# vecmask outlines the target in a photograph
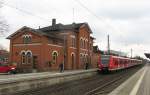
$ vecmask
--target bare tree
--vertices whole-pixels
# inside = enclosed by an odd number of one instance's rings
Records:
[[[2,7],[3,1],[4,0],[1,0],[0,3],[0,36],[4,36],[5,33],[8,32],[8,28],[9,28],[7,23],[3,16],[2,17],[1,12],[3,5]]]

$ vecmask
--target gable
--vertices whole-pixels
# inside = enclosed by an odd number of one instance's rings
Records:
[[[8,39],[12,40],[13,43],[23,43],[23,37],[27,36],[31,36],[32,38],[32,42],[40,42],[42,35],[38,34],[39,33],[34,32],[31,30],[27,28],[26,29],[22,29],[16,32],[14,33],[16,34],[10,35],[12,36]]]
[[[80,26],[80,30],[81,29],[83,28],[86,29],[87,32],[92,33],[92,31],[88,24],[86,23]]]
[[[40,36],[42,34],[34,32],[33,29],[25,26],[21,28],[12,34],[7,37],[7,39],[13,39],[23,34],[24,33],[31,32],[36,35]]]

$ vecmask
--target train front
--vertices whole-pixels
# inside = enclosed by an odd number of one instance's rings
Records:
[[[101,55],[100,61],[99,64],[99,71],[103,71],[101,72],[105,71],[108,71],[109,69],[109,67],[110,55]]]

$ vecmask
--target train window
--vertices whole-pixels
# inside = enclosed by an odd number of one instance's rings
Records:
[[[107,59],[103,59],[102,62],[102,64],[108,64],[109,60]]]

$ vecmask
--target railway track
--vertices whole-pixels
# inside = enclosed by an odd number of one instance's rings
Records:
[[[100,86],[84,94],[85,95],[96,95],[108,93],[110,91],[105,92],[107,91],[101,90],[104,88],[108,86],[112,85],[118,81],[118,80],[122,79],[123,76],[119,76],[119,77],[112,80],[108,82],[107,83]]]
[[[139,67],[131,68],[126,70],[111,74],[104,75],[102,74],[94,76],[89,78],[83,79],[77,81],[73,81],[65,83],[55,85],[43,88],[40,88],[28,91],[20,92],[11,95],[106,95],[118,86],[124,81],[141,68],[140,65]]]
[[[134,73],[132,72],[128,72],[130,73],[120,74],[119,73],[118,77],[110,77],[112,78],[104,81],[103,82],[102,86],[100,83],[99,86],[96,88],[91,90],[84,94],[85,95],[106,95],[112,91],[112,88],[114,88],[120,85],[117,84],[120,84],[127,79]]]

